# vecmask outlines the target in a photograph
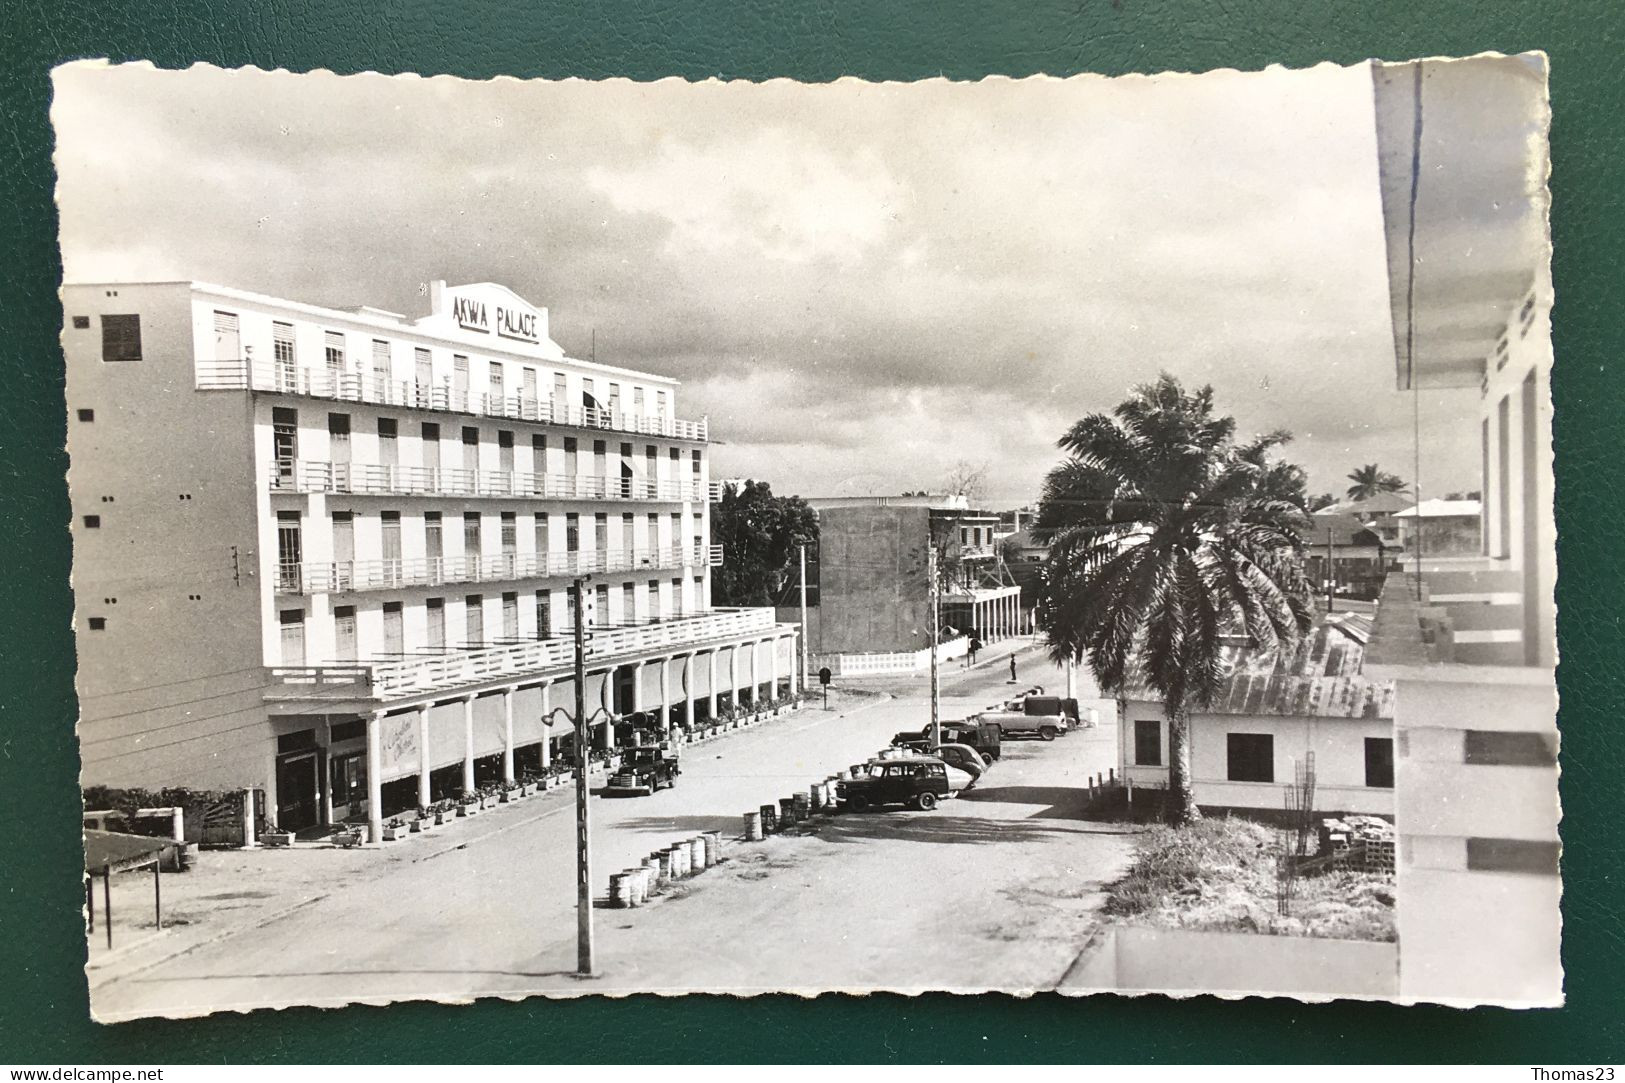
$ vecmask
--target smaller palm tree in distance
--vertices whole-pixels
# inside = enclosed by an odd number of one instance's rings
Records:
[[[1055,661],[1088,661],[1102,690],[1121,698],[1131,689],[1146,687],[1160,698],[1169,727],[1169,821],[1178,824],[1200,819],[1191,785],[1188,710],[1209,704],[1223,678],[1223,650],[1228,636],[1245,635],[1259,650],[1289,649],[1311,625],[1312,602],[1302,569],[1304,532],[1309,526],[1302,469],[1271,457],[1291,436],[1281,430],[1238,444],[1233,417],[1215,415],[1211,386],[1189,393],[1167,373],[1138,388],[1110,414],[1095,413],[1078,420],[1057,443],[1069,455],[1047,475],[1034,533],[1051,548],[1039,600],[1039,620]]]
[[[1348,498],[1355,501],[1369,500],[1380,494],[1405,492],[1408,488],[1405,482],[1397,475],[1383,472],[1377,464],[1365,464],[1346,476],[1352,483],[1347,490]]]

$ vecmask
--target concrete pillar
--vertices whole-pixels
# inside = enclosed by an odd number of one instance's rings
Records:
[[[730,651],[729,660],[729,666],[730,686],[733,704],[737,711],[739,704],[739,695],[741,690],[739,657],[741,645],[736,643]]]
[[[321,823],[331,825],[333,821],[332,780],[331,764],[328,752],[324,749],[318,753],[317,760],[320,772],[318,780]]]
[[[380,710],[369,713],[366,726],[368,817],[368,842],[375,844],[381,843],[383,824],[381,793],[382,779],[381,722],[384,712]]]
[[[277,777],[277,757],[274,741],[267,759],[267,772],[265,776],[265,805],[264,814],[268,828],[274,831],[279,829],[279,804],[276,781]]]
[[[671,714],[671,666],[673,659],[668,656],[660,661],[660,691],[661,701],[658,711],[659,722],[658,729],[662,736],[668,735],[670,730]]]
[[[633,679],[631,709],[634,713],[645,709],[645,701],[643,691],[643,679],[646,662],[638,661],[631,666]]]
[[[551,766],[551,755],[550,742],[552,723],[550,718],[542,730],[541,753],[541,766],[545,769]],[[544,682],[541,686],[541,711],[544,719],[548,719],[551,711],[551,689],[550,682]]]
[[[697,675],[695,669],[697,665],[698,654],[691,653],[683,658],[683,684],[686,701],[686,723],[691,730],[696,718],[699,701],[699,696],[697,692]]]
[[[799,660],[799,653],[800,645],[797,639],[797,635],[805,635],[804,628],[788,637],[791,649],[791,663],[789,669],[789,691],[793,697],[799,690],[800,667]]]
[[[760,669],[760,641],[754,641],[749,644],[749,677],[753,703],[760,703],[762,698],[762,685]]]
[[[418,726],[417,735],[419,755],[418,790],[418,807],[427,807],[432,803],[430,777],[431,771],[429,721],[431,705],[426,703],[418,707]]]
[[[504,745],[502,765],[504,783],[511,785],[515,782],[514,747],[514,687],[509,687],[502,690],[504,718]]]
[[[463,791],[469,794],[475,787],[474,754],[474,730],[473,726],[474,710],[474,696],[463,696],[464,744],[463,781]]]
[[[717,715],[717,689],[718,673],[717,660],[718,648],[714,648],[708,652],[709,678],[707,701],[709,718],[714,720]]]
[[[249,847],[257,846],[255,792],[252,787],[244,791],[244,846]],[[177,807],[173,815],[172,831],[175,841],[184,842],[184,828],[182,810]]]
[[[768,661],[768,682],[771,698],[778,699],[778,685],[779,679],[777,645],[779,638],[775,637],[763,641],[767,649]]]

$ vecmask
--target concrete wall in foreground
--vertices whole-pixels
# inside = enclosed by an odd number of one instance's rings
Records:
[[[1079,994],[1096,991],[1277,995],[1307,998],[1342,998],[1392,999],[1399,994],[1397,946],[1393,943],[1214,932],[1117,924],[1105,929],[1062,981],[1061,992]]]

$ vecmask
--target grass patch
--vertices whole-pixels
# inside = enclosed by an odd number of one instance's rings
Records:
[[[1209,819],[1185,828],[1154,827],[1142,839],[1129,873],[1112,888],[1104,912],[1119,919],[1152,926],[1293,936],[1380,941],[1395,940],[1393,878],[1387,875],[1335,872],[1298,878],[1289,916],[1277,913],[1277,832],[1251,820]]]

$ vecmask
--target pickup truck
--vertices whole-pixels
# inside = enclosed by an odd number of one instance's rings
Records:
[[[668,756],[665,749],[658,746],[637,746],[625,750],[620,765],[607,783],[606,792],[613,794],[636,794],[651,795],[658,789],[674,787],[680,767],[676,759]]]
[[[999,759],[1001,738],[999,727],[988,724],[979,725],[970,720],[941,722],[940,730],[942,743],[969,746],[990,762]],[[920,752],[930,752],[932,748],[929,731],[923,729],[919,731],[904,731],[893,735],[890,742],[895,747],[911,749]]]
[[[997,726],[1003,739],[1035,737],[1050,742],[1065,731],[1065,718],[1058,716],[1035,715],[1003,710],[992,710],[972,717],[970,721],[980,724],[991,724]]]

